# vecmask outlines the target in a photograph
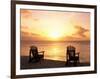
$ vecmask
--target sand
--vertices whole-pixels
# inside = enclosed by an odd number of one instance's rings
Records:
[[[33,62],[29,63],[28,60],[28,56],[21,56],[21,61],[20,65],[21,63],[20,68],[23,69],[34,69],[47,68],[54,68],[67,67],[75,67],[86,66],[90,66],[90,64],[85,62],[86,63],[80,63],[75,66],[71,65],[64,65],[67,63],[64,61],[59,61],[55,60],[43,59],[38,62]]]

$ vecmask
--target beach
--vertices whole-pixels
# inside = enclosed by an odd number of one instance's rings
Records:
[[[77,67],[86,66],[90,66],[90,63],[86,62],[84,63],[80,63],[75,66],[64,65],[67,63],[65,61],[53,60],[47,59],[43,59],[38,62],[33,62],[29,63],[28,60],[28,56],[21,56],[21,61],[20,65],[21,63],[20,68],[23,69],[34,69],[47,68],[54,68],[67,67]]]

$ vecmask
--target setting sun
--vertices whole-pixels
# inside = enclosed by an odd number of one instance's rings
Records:
[[[61,41],[76,40],[76,41],[79,40],[89,40],[89,35],[90,35],[89,31],[90,21],[89,23],[90,19],[90,15],[89,13],[85,13],[69,12],[65,12],[51,11],[47,11],[31,10],[23,10],[22,8],[21,13],[21,28],[23,39],[27,40],[38,41]]]
[[[49,34],[48,37],[54,39],[59,39],[61,36],[61,34],[57,32],[53,32]]]

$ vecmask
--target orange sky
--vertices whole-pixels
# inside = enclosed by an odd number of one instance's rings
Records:
[[[89,40],[90,38],[90,13],[80,12],[69,12],[53,11],[47,11],[33,10],[29,10],[21,9],[21,39],[24,40],[41,41],[76,41]]]

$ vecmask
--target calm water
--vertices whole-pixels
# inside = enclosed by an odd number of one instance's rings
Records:
[[[76,52],[80,52],[80,62],[89,62],[90,60],[90,43],[88,42],[21,42],[21,56],[28,56],[29,54],[29,49],[31,45],[34,45],[38,47],[38,51],[45,51],[44,55],[46,56],[43,58],[47,59],[56,60],[62,61],[66,61],[66,49],[67,51],[66,47],[69,45],[72,45],[76,47]]]

